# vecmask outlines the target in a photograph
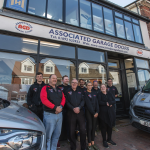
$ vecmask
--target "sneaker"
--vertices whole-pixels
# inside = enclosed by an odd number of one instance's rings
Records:
[[[92,146],[88,146],[88,150],[95,150]]]
[[[107,141],[105,141],[104,140],[103,145],[105,148],[109,148],[108,143],[107,145]]]
[[[97,132],[95,130],[95,136],[97,136]]]
[[[108,141],[107,139],[107,143],[113,145],[113,146],[117,146],[117,144],[111,140]]]
[[[93,150],[99,150],[99,149],[95,144],[91,146],[95,149]]]
[[[60,145],[59,141],[58,140],[57,147],[57,148],[61,148]]]
[[[118,132],[119,131],[115,126],[111,129],[114,131]]]

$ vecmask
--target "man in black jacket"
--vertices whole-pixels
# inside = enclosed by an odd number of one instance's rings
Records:
[[[107,86],[107,91],[108,91],[112,94],[114,98],[118,97],[118,93],[119,94],[117,89],[114,85],[113,87],[113,82],[111,78],[110,77],[107,81],[108,85]],[[119,132],[117,131],[119,131],[116,127],[116,122],[114,122],[113,131]],[[114,106],[113,106],[115,110],[116,113],[116,108],[117,110],[116,105],[115,103]]]
[[[66,91],[72,87],[69,85],[69,79],[67,75],[64,75],[62,78],[62,82],[64,83],[58,86],[64,94],[65,95],[66,95]]]
[[[43,120],[43,106],[40,98],[40,94],[42,87],[46,84],[42,81],[43,79],[43,74],[40,72],[39,71],[36,75],[36,82],[34,82],[34,84],[30,86],[27,96],[27,103],[29,107],[29,109],[35,113],[41,120],[42,122]]]
[[[93,85],[92,92],[93,92],[97,95],[100,91],[100,89],[98,87],[98,83],[95,79],[95,81],[93,81]]]
[[[62,83],[60,86],[59,84],[58,89],[59,87],[64,94],[66,98],[66,93],[70,88],[71,90],[71,86],[69,84],[69,79],[67,75],[64,75],[62,78],[63,85]],[[70,140],[69,135],[69,131],[68,120],[67,113],[67,109],[66,104],[63,109],[63,121],[65,124],[65,130],[67,134],[68,142],[70,141],[69,138]],[[58,147],[60,147],[60,145],[58,142]]]
[[[80,79],[79,82],[79,86],[76,88],[80,91],[81,91],[83,95],[84,95],[84,94],[87,90],[86,86],[85,88],[85,83],[84,79]]]
[[[76,150],[76,143],[75,130],[78,122],[79,125],[80,135],[81,150],[85,150],[86,148],[86,138],[85,117],[83,109],[82,109],[85,103],[83,97],[82,92],[77,88],[78,82],[76,79],[73,79],[71,83],[71,89],[67,91],[66,98],[66,104],[68,108],[68,119],[69,123],[70,137],[71,150]]]

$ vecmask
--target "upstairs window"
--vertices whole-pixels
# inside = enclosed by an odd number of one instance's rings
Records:
[[[113,35],[115,35],[114,28],[113,15],[112,10],[109,9],[104,7],[103,12],[104,10],[104,15],[105,29],[106,34]]]

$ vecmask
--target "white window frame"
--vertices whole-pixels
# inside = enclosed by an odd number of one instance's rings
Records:
[[[98,68],[100,74],[105,74],[106,72],[105,68],[103,67],[105,66],[99,65]],[[102,70],[103,70],[103,71],[102,72]]]
[[[21,62],[21,72],[26,73],[34,73],[34,65],[35,65],[31,59],[29,58],[25,59],[25,60]],[[32,70],[30,71],[25,70],[25,66],[32,66]]]
[[[79,74],[89,74],[89,67],[87,63],[84,62],[80,64],[79,67]],[[82,71],[82,69],[86,69],[88,71],[84,72]]]
[[[26,85],[32,85],[33,83],[33,78],[21,78],[21,84]],[[28,84],[23,84],[23,79],[28,80]],[[29,84],[29,79],[31,79],[31,84]]]
[[[44,65],[44,74],[55,74],[55,64],[50,60],[48,60]],[[46,67],[52,67],[53,68],[51,72],[47,72],[46,69]]]

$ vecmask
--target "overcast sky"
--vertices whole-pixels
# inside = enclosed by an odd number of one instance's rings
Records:
[[[114,3],[123,7],[133,2],[134,1],[136,0],[108,0]]]

